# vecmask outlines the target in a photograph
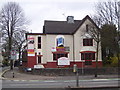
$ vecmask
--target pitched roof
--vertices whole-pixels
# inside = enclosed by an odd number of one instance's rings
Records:
[[[78,27],[80,22],[82,21],[78,20],[75,20],[74,23],[69,23],[66,21],[45,21],[44,28],[44,32],[42,33],[49,34],[72,34],[76,29],[76,27]]]
[[[66,21],[51,21],[45,20],[43,28],[43,33],[46,34],[74,34],[78,29],[84,22],[87,18],[88,19],[98,28],[97,26],[89,16],[87,15],[86,17],[81,20],[74,20],[74,23],[69,23]]]

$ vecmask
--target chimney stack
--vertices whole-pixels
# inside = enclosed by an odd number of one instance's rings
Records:
[[[70,23],[74,23],[74,16],[68,16],[67,18],[67,22]]]

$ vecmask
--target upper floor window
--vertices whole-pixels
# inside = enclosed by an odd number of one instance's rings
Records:
[[[41,37],[38,37],[38,49],[41,49]]]
[[[88,23],[86,26],[86,32],[88,32]]]
[[[88,38],[90,39],[83,39],[83,46],[93,46],[93,39],[92,39]]]
[[[57,38],[57,42],[56,40],[57,44],[57,47],[64,47],[64,38],[62,37]]]

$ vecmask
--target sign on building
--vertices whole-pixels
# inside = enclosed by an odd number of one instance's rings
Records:
[[[11,59],[14,60],[16,59],[16,50],[12,49],[14,50],[11,50]]]
[[[27,37],[28,43],[28,52],[27,50],[28,56],[35,56],[35,54],[34,47],[35,49],[34,44],[34,37],[33,36],[29,36]]]
[[[63,47],[56,47],[56,50],[59,51],[65,51],[65,48]]]
[[[70,51],[70,47],[64,47],[65,49],[65,51]]]
[[[27,39],[29,44],[34,44],[34,37],[32,36],[28,36],[28,38]]]
[[[70,60],[69,59],[65,57],[62,57],[58,59],[58,65],[70,65]]]
[[[56,47],[52,47],[51,51],[54,52],[56,52]]]
[[[60,37],[58,38],[57,39],[57,45],[58,47],[63,46],[64,46],[64,38]]]
[[[35,56],[35,54],[34,49],[28,49],[27,52],[28,52],[28,56]]]

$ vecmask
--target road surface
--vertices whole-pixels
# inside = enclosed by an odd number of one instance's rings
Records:
[[[72,87],[76,87],[76,80],[3,80],[2,83],[2,88],[59,88]],[[120,80],[118,79],[93,79],[91,80],[79,80],[79,87],[113,87],[111,86],[115,87],[118,87],[118,83],[120,83]]]

